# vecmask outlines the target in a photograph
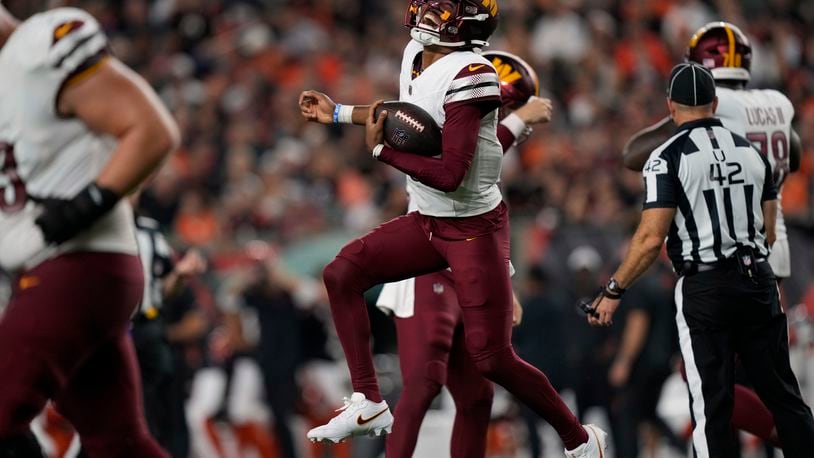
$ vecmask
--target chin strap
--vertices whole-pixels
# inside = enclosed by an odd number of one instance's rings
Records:
[[[445,42],[441,41],[440,36],[438,32],[428,30],[417,27],[413,27],[410,31],[411,37],[418,42],[425,46],[436,45],[438,46],[460,48],[465,47],[470,47],[477,52],[481,52],[482,47],[490,46],[488,42],[483,42],[479,40],[476,42],[471,41],[449,42]]]
[[[420,43],[425,46],[432,45],[438,45],[440,41],[440,36],[436,33],[421,29],[417,27],[413,27],[410,32],[412,38]]]

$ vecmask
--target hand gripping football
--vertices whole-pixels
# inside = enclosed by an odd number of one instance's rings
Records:
[[[441,153],[442,143],[442,137],[441,130],[430,114],[423,109],[411,103],[396,101],[391,101],[382,103],[375,111],[376,119],[382,110],[386,110],[388,114],[384,122],[384,138],[387,145],[398,151],[426,156],[435,156]]]

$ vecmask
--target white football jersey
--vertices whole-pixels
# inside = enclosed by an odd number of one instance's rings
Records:
[[[787,240],[787,234],[780,203],[783,183],[789,171],[791,127],[794,111],[792,104],[786,96],[775,90],[735,90],[718,86],[716,90],[719,101],[715,115],[720,119],[726,128],[748,139],[758,151],[768,158],[778,190],[777,241]]]
[[[468,51],[456,51],[442,57],[413,78],[413,64],[423,50],[423,46],[412,39],[405,48],[400,75],[400,100],[414,104],[426,110],[443,130],[445,118],[445,108],[448,104],[486,98],[501,97],[498,75],[489,61],[478,54]],[[408,177],[407,188],[410,198],[410,210],[429,216],[450,217],[463,217],[480,215],[496,208],[503,198],[497,184],[500,176],[503,152],[497,136],[498,109],[483,117],[475,154],[471,166],[458,189],[447,194]],[[491,68],[491,73],[482,71]]]
[[[58,247],[47,247],[40,230],[34,223],[41,210],[31,197],[71,198],[95,179],[106,164],[116,144],[113,138],[94,133],[78,119],[61,116],[57,111],[57,99],[66,81],[88,75],[107,54],[107,40],[96,20],[84,11],[71,8],[59,8],[33,16],[18,27],[0,50],[0,198],[0,266],[11,271],[32,267],[51,256],[70,251],[89,251],[137,254],[132,209],[125,199],[86,231]]]

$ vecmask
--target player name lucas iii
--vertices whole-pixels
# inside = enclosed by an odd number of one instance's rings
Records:
[[[746,110],[747,121],[749,125],[756,126],[772,125],[785,124],[785,121],[782,109],[779,107],[774,106],[772,107],[747,107]]]

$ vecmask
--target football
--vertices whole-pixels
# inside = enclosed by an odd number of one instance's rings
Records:
[[[391,101],[382,103],[376,110],[375,115],[377,119],[381,110],[386,110],[388,114],[384,124],[384,137],[387,145],[398,151],[426,156],[435,156],[441,153],[442,141],[441,130],[435,121],[427,111],[411,103],[396,101]]]

